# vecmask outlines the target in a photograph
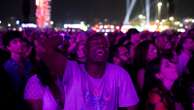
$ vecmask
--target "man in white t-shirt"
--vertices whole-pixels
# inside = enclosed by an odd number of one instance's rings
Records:
[[[64,87],[65,95],[64,110],[115,110],[120,109],[125,110],[134,110],[139,100],[134,87],[131,79],[128,73],[123,69],[119,66],[107,63],[108,54],[109,52],[109,47],[108,43],[106,39],[103,35],[99,34],[94,34],[93,36],[89,37],[86,43],[86,64],[79,64],[73,61],[68,61],[65,71],[64,80]]]

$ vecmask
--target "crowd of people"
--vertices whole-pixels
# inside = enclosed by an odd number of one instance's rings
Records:
[[[168,30],[161,32],[152,32],[146,31],[140,32],[135,29],[129,29],[126,34],[119,31],[112,32],[107,35],[90,30],[90,31],[65,32],[64,30],[57,31],[53,29],[35,29],[27,28],[22,31],[0,31],[0,94],[1,106],[11,110],[194,110],[194,56],[194,29],[190,29],[185,32],[178,32],[174,30]]]

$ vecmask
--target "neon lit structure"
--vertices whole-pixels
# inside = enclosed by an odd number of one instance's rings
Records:
[[[41,28],[47,27],[50,26],[50,11],[51,9],[50,4],[51,0],[36,0],[36,22],[38,27]]]

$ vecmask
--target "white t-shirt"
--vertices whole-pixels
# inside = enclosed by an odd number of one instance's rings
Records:
[[[64,78],[64,83],[65,99],[64,110],[117,110],[118,107],[126,107],[130,106],[135,105],[137,104],[139,100],[134,87],[131,79],[129,75],[125,70],[118,66],[113,64],[107,64],[106,67],[105,73],[102,78],[98,79],[96,79],[88,75],[85,69],[83,64],[77,64],[76,62],[72,61],[68,61],[65,71]]]
[[[29,100],[37,100],[39,99],[43,101],[43,110],[57,110],[57,104],[48,86],[43,86],[41,83],[41,82],[37,76],[38,75],[34,75],[30,78],[29,79],[26,85],[24,93],[24,99]]]

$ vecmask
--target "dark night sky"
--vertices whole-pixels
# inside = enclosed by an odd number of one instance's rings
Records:
[[[125,0],[52,0],[52,18],[54,21],[61,22],[71,22],[75,21],[84,20],[89,22],[98,20],[102,20],[106,18],[107,18],[111,21],[119,21],[121,22],[124,17],[125,13]],[[10,17],[16,16],[16,17],[21,19],[22,17],[22,0],[0,0],[0,18],[4,21],[8,21]],[[175,2],[175,14],[181,18],[186,17],[194,17],[194,10],[193,3],[194,5],[194,0],[174,0]],[[32,7],[32,9],[31,16],[33,20],[33,13],[34,11]],[[139,4],[136,4],[135,8],[140,8]],[[33,4],[35,0],[31,0],[32,6],[33,8]],[[133,13],[137,13],[139,12],[135,12]]]

